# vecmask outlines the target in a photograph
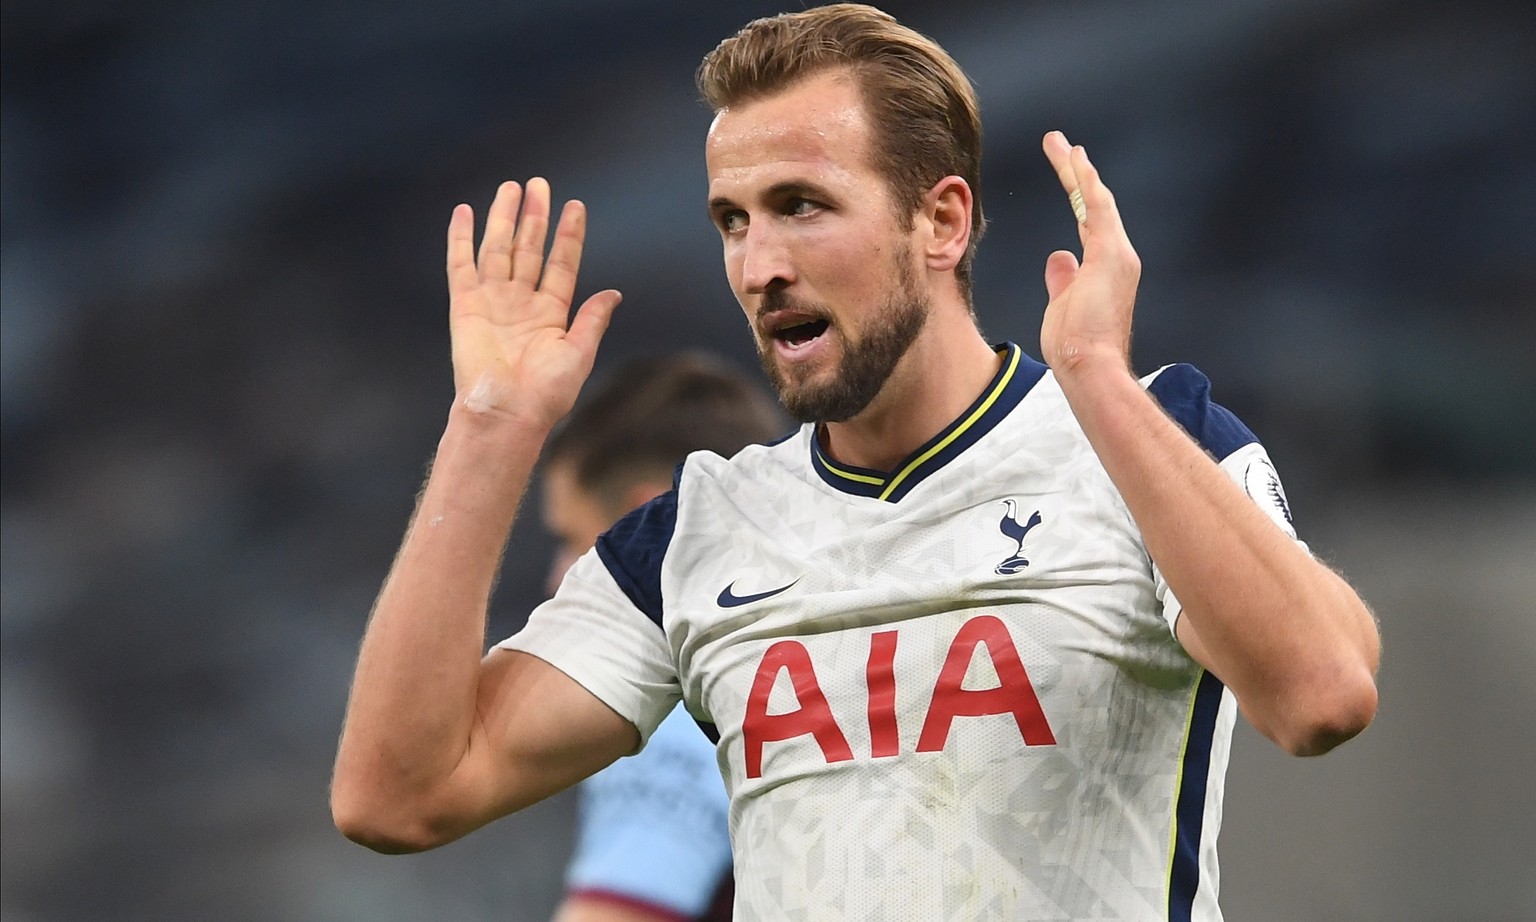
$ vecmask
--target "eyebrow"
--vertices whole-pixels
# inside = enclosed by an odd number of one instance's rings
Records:
[[[827,197],[827,192],[821,187],[812,183],[798,180],[786,180],[774,184],[766,190],[764,197],[770,199],[798,196],[806,196],[820,198]],[[725,196],[715,196],[708,201],[708,211],[712,214],[724,208],[735,207],[737,202]]]

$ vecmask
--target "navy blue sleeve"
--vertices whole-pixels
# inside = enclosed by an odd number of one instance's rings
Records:
[[[657,624],[661,626],[663,606],[661,583],[661,566],[675,529],[677,508],[677,492],[674,488],[627,514],[596,540],[595,549],[611,575],[630,600]]]
[[[1164,369],[1147,388],[1174,420],[1206,450],[1219,461],[1245,445],[1258,441],[1253,432],[1228,410],[1210,399],[1210,382],[1204,374],[1190,364],[1175,364]]]

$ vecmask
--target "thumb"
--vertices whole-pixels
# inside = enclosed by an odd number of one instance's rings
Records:
[[[598,344],[609,326],[612,316],[622,297],[619,291],[609,289],[598,293],[590,297],[577,312],[567,332],[567,340],[572,342],[588,355],[595,355]]]
[[[1078,273],[1079,265],[1074,253],[1064,250],[1059,250],[1050,254],[1046,263],[1044,278],[1049,298],[1052,302],[1072,283]]]

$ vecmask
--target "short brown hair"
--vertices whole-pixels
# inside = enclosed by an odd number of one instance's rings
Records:
[[[745,374],[706,354],[686,352],[634,361],[616,370],[596,389],[586,393],[545,445],[545,464],[569,464],[579,487],[607,503],[616,502],[624,490],[642,480],[669,481],[677,464],[694,450],[710,450],[728,458],[746,445],[769,441],[790,430],[777,403]]]
[[[903,25],[887,13],[864,4],[840,3],[754,20],[706,55],[695,76],[702,99],[716,111],[774,94],[807,77],[832,69],[846,69],[855,79],[875,135],[874,167],[885,177],[907,227],[923,196],[945,175],[958,175],[970,185],[973,195],[970,242],[955,272],[966,301],[970,299],[973,255],[986,226],[980,200],[981,127],[979,106],[972,83],[954,60],[937,42]]]

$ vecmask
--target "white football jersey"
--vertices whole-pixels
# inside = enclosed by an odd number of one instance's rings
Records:
[[[571,570],[559,592],[502,646],[534,653],[569,674],[648,735],[677,700],[718,735],[717,757],[729,791],[738,920],[913,920],[1218,920],[1216,843],[1235,702],[1219,681],[1192,661],[1171,632],[1180,608],[1150,559],[1140,533],[1047,368],[1009,344],[998,376],[962,416],[890,473],[851,468],[821,455],[812,425],[773,445],[748,447],[730,460],[699,452],[680,468],[677,489],[622,520]],[[1210,398],[1208,381],[1191,366],[1176,364],[1142,380],[1173,417],[1294,537],[1278,476],[1251,432]]]

